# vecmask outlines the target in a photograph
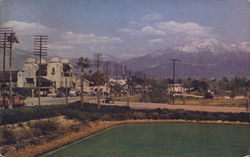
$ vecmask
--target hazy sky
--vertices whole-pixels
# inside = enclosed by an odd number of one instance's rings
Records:
[[[51,54],[61,54],[65,56],[76,56],[85,55],[97,52],[107,53],[122,58],[127,58],[149,53],[156,49],[176,46],[191,41],[203,39],[216,39],[219,41],[227,43],[240,43],[245,41],[249,41],[250,36],[249,33],[250,26],[249,9],[250,3],[246,0],[4,0],[1,7],[1,20],[4,25],[10,26],[14,26],[20,39],[21,43],[18,47],[33,50],[33,34],[49,34],[49,49]]]

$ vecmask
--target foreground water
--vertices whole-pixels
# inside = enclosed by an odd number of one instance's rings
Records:
[[[158,123],[154,124],[131,124],[119,126],[113,128],[102,132],[92,137],[78,141],[78,142],[67,146],[43,156],[44,157],[242,157],[248,154],[249,144],[250,126],[228,125],[206,124],[176,123]]]

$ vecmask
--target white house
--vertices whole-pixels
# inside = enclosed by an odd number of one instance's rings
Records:
[[[172,93],[174,89],[175,94],[176,93],[183,93],[187,91],[187,88],[183,87],[183,85],[181,84],[171,84],[169,85],[168,86],[168,92]]]
[[[33,58],[28,58],[30,59],[27,59],[24,65],[22,70],[18,72],[18,87],[30,88],[31,87],[36,87],[38,82],[40,82],[42,88],[54,93],[57,89],[62,87],[67,88],[73,88],[75,84],[75,79],[74,79],[72,70],[72,66],[67,59],[52,58],[48,63],[43,59],[41,61],[41,65],[39,69],[39,60],[37,60]]]
[[[18,72],[17,77],[18,77],[17,82],[17,86],[20,87],[36,87],[37,77],[36,78],[36,73],[38,69],[38,66],[36,62],[37,62],[36,59],[32,58],[28,58],[25,63],[22,70]]]

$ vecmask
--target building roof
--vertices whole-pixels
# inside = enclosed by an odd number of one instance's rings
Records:
[[[55,57],[51,59],[50,62],[51,63],[60,63],[60,59],[56,57]]]

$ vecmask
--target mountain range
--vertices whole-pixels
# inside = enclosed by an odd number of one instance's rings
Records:
[[[188,43],[184,44],[174,48],[162,49],[157,50],[154,52],[141,57],[133,58],[124,62],[124,63],[128,68],[133,70],[142,72],[150,76],[157,77],[157,78],[172,77],[173,69],[173,65],[171,59],[176,59],[180,60],[176,62],[176,78],[185,78],[189,77],[194,78],[217,78],[227,76],[225,77],[244,76],[248,76],[250,73],[250,43],[248,42],[241,43],[237,45],[235,44],[227,45],[219,42],[215,39],[207,39],[205,40],[195,41]]]
[[[206,39],[203,40],[188,42],[173,48],[159,49],[146,55],[134,58],[125,61],[104,53],[103,60],[107,61],[111,61],[111,65],[125,65],[132,71],[138,71],[146,74],[153,77],[160,78],[172,77],[173,65],[171,59],[176,59],[180,60],[176,62],[176,78],[185,78],[189,77],[194,78],[217,78],[227,76],[225,77],[244,76],[249,76],[250,72],[250,42],[245,42],[238,44],[225,44],[220,42],[215,39]],[[25,50],[21,49],[15,49],[13,56],[13,69],[21,69],[24,63],[27,58],[34,57],[32,51]],[[71,58],[70,61],[74,66],[76,64],[77,58]],[[56,56],[48,56],[45,58],[49,59]],[[2,62],[2,51],[0,54],[0,59]],[[0,69],[2,69],[2,64],[0,64]]]

